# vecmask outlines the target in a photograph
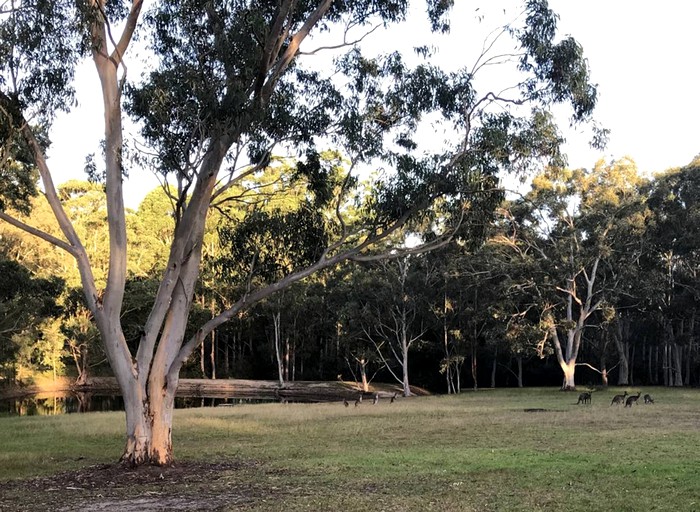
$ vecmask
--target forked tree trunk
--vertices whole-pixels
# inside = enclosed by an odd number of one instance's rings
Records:
[[[558,334],[557,325],[551,312],[547,313],[547,321],[549,325],[549,334],[552,340],[558,362],[563,372],[563,381],[562,390],[575,390],[575,368],[582,340],[582,335],[588,318],[599,309],[602,303],[600,299],[594,302],[594,294],[597,271],[600,260],[600,256],[594,259],[589,274],[584,269],[582,275],[586,283],[584,299],[580,296],[576,281],[576,274],[571,275],[567,280],[566,289],[559,289],[567,294],[565,302],[566,308],[566,328],[562,330],[566,335],[566,347],[562,347]],[[572,264],[574,260],[573,253],[569,257]]]
[[[562,390],[575,390],[576,387],[575,382],[575,360],[571,360],[567,362],[565,361],[560,361],[560,366],[562,370],[564,375],[562,387]]]
[[[164,388],[153,382],[148,386],[150,392],[143,400],[133,399],[137,393],[124,394],[127,429],[126,445],[120,462],[132,466],[147,464],[160,465],[170,465],[173,460],[172,433],[172,420],[174,407],[175,389]],[[153,391],[154,386],[159,388],[159,391]]]
[[[563,381],[561,389],[566,391],[575,389],[575,372],[578,349],[580,345],[580,331],[572,330],[567,330],[567,350],[566,354],[563,353],[556,326],[553,322],[550,325],[550,332],[558,362],[563,373]]]

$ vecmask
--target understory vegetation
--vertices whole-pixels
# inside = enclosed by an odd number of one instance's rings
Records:
[[[603,509],[621,511],[658,510],[697,511],[700,446],[697,436],[700,390],[659,388],[615,388],[593,391],[591,405],[576,405],[577,395],[544,388],[490,390],[450,396],[411,398],[345,408],[341,402],[324,404],[273,404],[174,411],[178,462],[169,468],[145,466],[129,471],[113,463],[122,448],[122,413],[113,413],[0,419],[0,486],[0,509],[35,510],[49,504],[53,510],[104,510],[106,504],[122,511],[166,507],[175,510],[353,510],[529,511],[548,510],[586,511]],[[629,407],[610,405],[613,394],[625,392],[651,394],[656,403]]]

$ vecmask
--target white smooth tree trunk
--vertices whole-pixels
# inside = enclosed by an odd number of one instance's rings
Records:
[[[283,388],[285,382],[283,361],[281,351],[281,322],[280,318],[281,316],[280,312],[273,313],[274,339],[275,351],[278,374],[278,384],[280,388]]]

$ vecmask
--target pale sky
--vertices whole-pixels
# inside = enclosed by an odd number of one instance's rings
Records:
[[[700,84],[700,39],[698,29],[700,18],[700,2],[684,0],[668,0],[662,3],[649,0],[588,0],[584,2],[568,0],[550,0],[550,7],[561,15],[559,27],[562,32],[572,34],[582,45],[591,69],[592,81],[598,84],[599,98],[595,116],[603,125],[611,130],[610,143],[603,156],[607,159],[630,155],[643,172],[654,172],[688,164],[700,151],[700,96],[697,91]],[[572,167],[591,167],[599,156],[572,136],[568,136],[572,144],[569,150],[569,162]]]
[[[668,0],[662,4],[648,0],[550,0],[550,7],[560,15],[559,34],[572,34],[582,45],[591,70],[592,81],[598,84],[598,103],[594,116],[600,124],[611,130],[609,146],[602,154],[588,147],[590,134],[568,128],[567,116],[560,119],[560,126],[567,140],[565,148],[571,168],[592,167],[599,158],[611,159],[629,156],[636,161],[640,170],[648,173],[688,164],[700,151],[700,97],[697,92],[700,81],[700,39],[697,26],[700,15],[700,2],[684,0]],[[94,70],[89,63],[79,69],[77,79],[79,107],[66,116],[58,116],[51,133],[52,146],[49,152],[49,162],[57,184],[72,178],[84,179],[83,169],[86,154],[97,150],[102,134],[102,107],[100,97],[83,91],[100,91]],[[456,0],[457,5],[452,17],[452,32],[448,38],[438,39],[440,46],[436,59],[443,66],[471,65],[468,48],[479,50],[483,35],[479,31],[513,17],[520,2],[512,0],[484,2]],[[403,27],[389,37],[380,35],[372,42],[389,51],[393,42],[403,39],[408,47],[422,44],[421,19]],[[125,196],[129,206],[136,207],[143,196],[157,185],[157,181],[146,172],[133,174],[125,184]],[[485,20],[475,23],[482,14]],[[131,136],[128,128],[124,138]]]

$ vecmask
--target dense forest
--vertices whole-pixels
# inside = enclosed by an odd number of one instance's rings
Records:
[[[700,374],[696,318],[699,312],[700,198],[700,161],[662,172],[650,179],[639,175],[631,158],[598,163],[591,169],[548,168],[517,194],[508,191],[492,217],[482,219],[478,240],[457,241],[438,250],[373,262],[346,264],[324,270],[264,300],[212,332],[184,366],[185,377],[298,380],[395,381],[425,387],[436,392],[456,392],[466,387],[560,385],[569,371],[577,385],[634,384],[677,386],[698,385]],[[5,223],[1,227],[0,365],[3,382],[26,381],[38,372],[73,376],[79,380],[110,372],[96,328],[79,288],[79,272],[69,255]],[[301,216],[307,183],[294,175],[295,166],[279,158],[255,176],[256,193],[213,211],[206,228],[202,274],[197,286],[189,331],[212,317],[255,280],[284,275],[313,259],[317,235]],[[174,228],[174,206],[165,190],[155,189],[127,217],[128,236],[137,249],[130,253],[128,282],[122,316],[127,341],[135,347],[160,278]],[[72,220],[85,241],[98,281],[106,279],[107,232],[105,188],[97,183],[73,181],[58,187]],[[59,233],[44,198],[32,198],[30,220],[48,233]],[[323,155],[333,165],[343,166],[337,153]],[[253,272],[248,262],[257,259]]]

